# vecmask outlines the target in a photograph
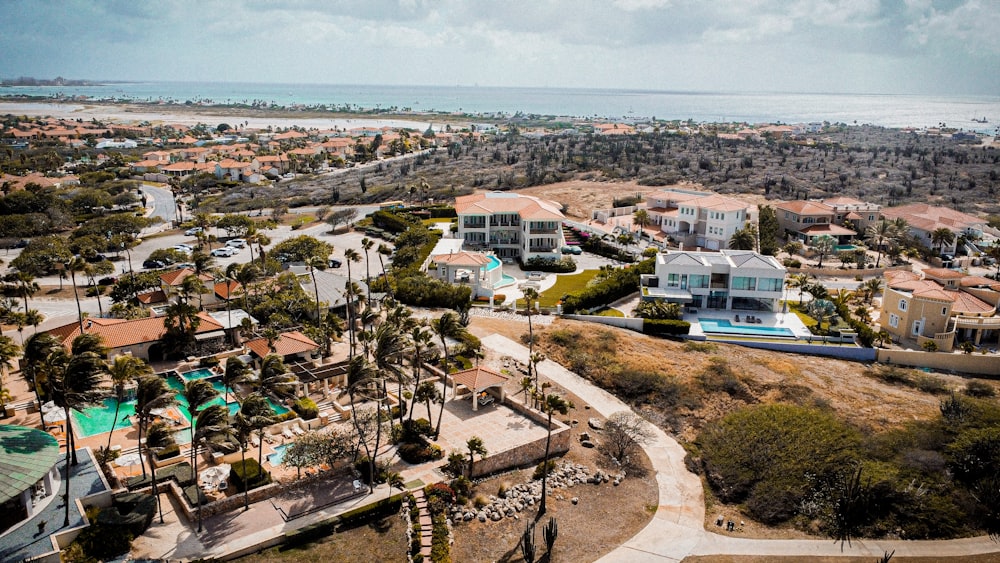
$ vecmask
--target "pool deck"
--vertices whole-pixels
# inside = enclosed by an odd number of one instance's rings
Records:
[[[810,339],[811,333],[794,312],[782,313],[758,312],[712,309],[698,309],[697,313],[684,313],[683,320],[691,323],[689,335],[695,337],[701,338],[709,336],[739,336],[738,334],[726,333],[705,333],[699,322],[699,317],[706,318],[729,320],[733,328],[738,330],[742,326],[750,327],[779,328],[788,329],[798,339]],[[747,315],[754,316],[762,320],[761,324],[750,324],[745,322]],[[754,334],[745,335],[755,338],[768,338],[768,335]],[[775,335],[774,338],[785,340],[791,340],[786,336]],[[742,322],[736,323],[735,319],[738,314]]]

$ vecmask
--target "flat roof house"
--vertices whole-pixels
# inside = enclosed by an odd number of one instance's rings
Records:
[[[565,245],[561,223],[565,218],[558,203],[530,196],[506,192],[486,192],[457,197],[455,207],[458,218],[458,236],[467,246],[478,249],[491,248],[499,258],[512,258],[525,262],[533,258],[560,259],[560,247]]]
[[[778,312],[780,308],[786,270],[784,266],[773,257],[742,250],[722,250],[718,252],[671,251],[657,254],[654,275],[642,275],[643,299],[659,299],[695,308]]]

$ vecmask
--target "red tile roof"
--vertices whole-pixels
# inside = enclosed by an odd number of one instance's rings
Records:
[[[112,349],[161,340],[166,332],[164,324],[165,317],[151,317],[142,319],[131,320],[96,318],[84,319],[84,333],[101,335],[104,346]],[[73,339],[81,334],[79,324],[75,322],[47,331],[58,339],[67,349],[71,344]],[[199,312],[197,316],[201,320],[195,332],[201,334],[223,329],[222,325],[203,312]]]
[[[317,350],[319,345],[300,332],[296,331],[282,333],[274,343],[275,353],[280,356],[284,356]],[[263,338],[259,338],[246,342],[246,346],[255,354],[260,357],[264,357],[272,353],[268,346],[267,340]]]
[[[486,367],[476,367],[451,374],[453,381],[466,387],[474,392],[478,392],[490,387],[497,386],[501,386],[510,378]]]

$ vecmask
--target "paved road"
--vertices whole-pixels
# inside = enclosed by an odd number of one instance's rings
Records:
[[[176,212],[174,198],[172,192],[168,189],[153,185],[144,183],[141,187],[142,192],[147,196],[147,207],[151,207],[153,211],[150,216],[162,219],[164,224],[169,226],[176,216]]]
[[[650,523],[635,536],[600,559],[600,563],[620,563],[682,561],[686,556],[739,555],[786,556],[803,558],[823,556],[836,557],[850,556],[877,559],[886,551],[895,551],[897,557],[960,557],[979,554],[1000,552],[1000,545],[985,536],[953,540],[925,541],[859,540],[848,546],[829,540],[764,540],[727,536],[710,532],[704,528],[705,507],[702,484],[699,478],[687,470],[684,464],[685,451],[676,441],[658,428],[650,425],[652,438],[643,448],[652,462],[659,490],[658,509]],[[578,396],[603,416],[631,408],[620,400],[552,361],[547,359],[538,365],[539,373]],[[483,345],[522,362],[527,361],[528,348],[503,336],[493,334],[482,339]]]

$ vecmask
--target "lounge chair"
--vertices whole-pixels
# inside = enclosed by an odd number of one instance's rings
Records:
[[[260,446],[260,440],[257,435],[253,434],[251,434],[250,438],[250,442],[253,447],[257,447]]]
[[[299,425],[295,425],[291,427],[291,430],[297,435],[303,435],[306,433]]]
[[[734,319],[738,324],[740,321],[740,317],[739,315],[735,315]]]
[[[282,435],[287,439],[291,440],[295,438],[295,436],[290,429],[286,427],[282,432]]]
[[[755,324],[762,324],[762,319],[758,318],[755,317]]]

